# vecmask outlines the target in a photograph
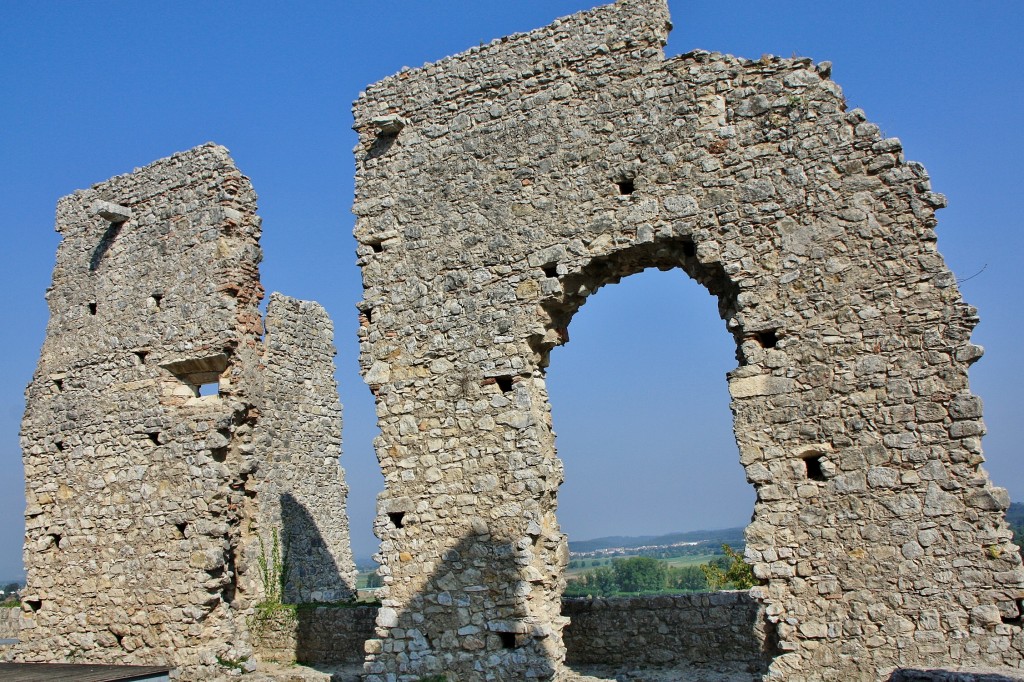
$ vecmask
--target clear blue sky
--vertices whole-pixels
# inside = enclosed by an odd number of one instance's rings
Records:
[[[529,30],[594,4],[589,0],[392,0],[388,2],[5,2],[0,23],[0,224],[5,321],[0,354],[0,580],[21,574],[23,487],[18,432],[24,397],[43,337],[48,312],[44,301],[58,242],[52,223],[58,197],[211,139],[227,146],[260,195],[266,288],[322,302],[335,319],[345,423],[343,463],[349,474],[354,545],[357,556],[368,556],[376,546],[370,530],[374,497],[381,484],[370,442],[375,432],[372,400],[357,374],[354,305],[361,291],[351,235],[352,147],[350,105],[364,86],[407,66],[417,66],[512,32]],[[1024,136],[1024,2],[868,1],[846,3],[670,0],[675,28],[667,50],[670,55],[701,48],[756,58],[765,53],[830,60],[851,105],[860,107],[890,136],[901,137],[908,157],[924,163],[951,206],[939,213],[939,246],[952,268],[964,281],[961,290],[982,316],[974,339],[989,351],[971,372],[972,386],[986,401],[988,471],[1017,500],[1024,499],[1024,428],[1018,392],[1024,383],[1019,347],[1024,333],[1024,287],[1021,276],[1024,232],[1018,204]],[[733,365],[731,342],[710,298],[680,273],[642,274],[598,293],[572,322],[572,343],[554,352],[549,384],[567,479],[561,495],[562,526],[575,538],[741,525],[751,514],[753,496],[736,460],[724,375]]]

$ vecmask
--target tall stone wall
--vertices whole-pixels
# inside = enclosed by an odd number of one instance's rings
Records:
[[[290,603],[327,602],[353,599],[356,573],[351,551],[345,504],[347,489],[338,461],[341,449],[341,409],[334,372],[333,326],[324,309],[317,303],[293,299],[272,293],[267,309],[264,366],[264,396],[259,431],[267,439],[258,441],[259,450],[267,452],[259,475],[265,484],[260,493],[264,523],[263,553],[272,552],[275,535],[286,558],[283,601]]]
[[[769,58],[754,61],[700,51],[667,60],[661,51],[670,25],[664,0],[622,0],[372,84],[354,106],[357,132],[356,236],[365,286],[360,365],[376,398],[381,434],[375,444],[386,483],[375,523],[385,584],[376,637],[368,643],[367,680],[451,672],[471,680],[560,676],[564,651],[559,604],[568,552],[554,512],[563,470],[557,457],[544,378],[550,348],[566,341],[572,316],[594,290],[647,267],[680,268],[709,289],[736,344],[738,367],[728,375],[740,459],[757,494],[745,556],[764,585],[764,608],[780,640],[767,676],[791,680],[876,680],[902,664],[1021,665],[1024,571],[1002,516],[1008,495],[991,485],[981,465],[981,403],[969,390],[966,368],[982,354],[969,338],[977,319],[935,247],[935,209],[944,205],[921,166],[904,158],[899,140],[884,138],[859,110],[849,111],[827,63]]]
[[[264,408],[263,324],[257,307],[264,293],[258,276],[260,227],[253,189],[222,147],[205,145],[60,199],[56,226],[62,237],[48,299],[51,315],[37,371],[27,390],[22,436],[27,495],[25,564],[27,571],[18,659],[28,661],[151,663],[179,667],[184,680],[222,675],[224,662],[254,666],[245,620],[254,603],[265,598],[259,574],[257,540],[270,526],[260,513],[274,475],[272,444],[302,439],[303,414],[324,402],[310,397],[329,386],[320,376],[330,359],[329,325],[320,320],[309,343],[294,332],[266,352],[273,358],[303,358],[286,368],[305,376],[315,371],[317,386],[295,385],[294,405],[286,400],[287,387],[271,382],[272,398]],[[337,458],[337,424],[318,452]],[[282,425],[295,407],[291,425],[271,431],[260,422],[262,411]],[[320,495],[344,495],[336,472],[333,486]],[[326,422],[339,416],[328,409],[317,417]],[[311,453],[296,455],[297,464],[306,465]],[[282,480],[280,490],[305,489]],[[327,463],[319,461],[316,476],[326,475]],[[351,567],[342,565],[336,577],[350,576]]]

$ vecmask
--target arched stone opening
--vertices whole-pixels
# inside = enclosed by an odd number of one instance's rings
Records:
[[[683,266],[708,281],[716,275],[696,261],[693,244],[687,238],[676,244],[621,253],[585,269],[598,277],[586,282],[575,276],[569,290],[589,292],[567,325],[571,341],[552,353],[545,377],[565,480],[559,491],[558,517],[571,546],[562,613],[572,621],[563,632],[568,668],[609,678],[629,667],[668,667],[687,679],[711,668],[741,676],[765,672],[772,651],[771,628],[757,600],[746,593],[729,593],[733,585],[706,584],[700,566],[726,542],[743,552],[742,529],[750,519],[755,496],[739,462],[728,404],[726,372],[735,368],[738,348],[715,314],[716,302]],[[573,541],[605,536],[658,535],[700,530],[716,531],[697,546],[618,551],[602,550],[581,554]],[[648,571],[642,581],[630,581],[629,568]],[[634,554],[644,558],[624,560],[620,556]]]

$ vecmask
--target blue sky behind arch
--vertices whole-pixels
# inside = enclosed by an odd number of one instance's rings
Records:
[[[0,275],[7,321],[0,348],[0,579],[20,573],[23,498],[18,433],[24,390],[36,363],[48,315],[44,299],[58,241],[53,229],[54,205],[60,196],[209,140],[224,144],[257,188],[264,225],[263,283],[271,290],[321,301],[336,321],[339,379],[345,410],[345,466],[349,474],[354,545],[358,555],[369,555],[376,545],[369,529],[380,478],[370,443],[375,432],[372,401],[357,374],[354,305],[361,291],[351,235],[352,147],[350,105],[363,87],[408,65],[414,67],[512,32],[529,30],[595,4],[587,0],[393,0],[387,3],[347,2],[148,3],[35,1],[5,4],[0,30],[0,235],[4,245]],[[766,53],[833,61],[833,75],[850,100],[888,135],[902,138],[907,157],[926,164],[936,190],[950,196],[950,207],[939,212],[939,248],[960,279],[985,271],[961,285],[966,300],[979,308],[982,321],[973,338],[989,352],[971,371],[972,388],[986,400],[988,470],[1017,499],[1024,499],[1024,459],[1018,454],[1024,435],[1018,391],[1024,377],[1018,357],[1024,306],[1020,263],[1024,240],[1018,200],[1023,146],[1024,3],[1009,0],[976,3],[872,0],[852,3],[669,0],[675,26],[667,51],[671,56],[699,47],[754,58]],[[565,488],[563,526],[576,538],[606,532],[572,510],[597,493],[571,490],[575,480]],[[554,414],[562,451],[570,447],[569,425],[575,408],[559,403]],[[652,295],[623,282],[626,307],[643,307]],[[705,525],[700,508],[678,516],[678,529]],[[595,463],[623,457],[621,452],[587,446]],[[662,396],[651,390],[651,400],[700,401],[690,394]],[[609,289],[593,301],[595,316],[608,315],[600,296],[618,296]],[[649,513],[634,518],[637,533],[648,532]],[[734,502],[738,518],[749,515],[750,499]],[[553,364],[575,352],[571,346],[554,352]],[[586,375],[566,378],[566,385],[586,386]],[[552,380],[560,383],[562,366],[552,366]],[[718,410],[729,429],[727,405]],[[729,341],[719,327],[711,335]]]

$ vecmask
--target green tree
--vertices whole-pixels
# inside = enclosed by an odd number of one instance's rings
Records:
[[[705,575],[700,566],[692,566],[669,567],[667,573],[667,585],[670,589],[688,592],[699,592],[708,590],[708,583]]]
[[[613,560],[612,568],[619,591],[630,592],[659,591],[666,586],[666,564],[652,557],[633,557],[631,558]]]

